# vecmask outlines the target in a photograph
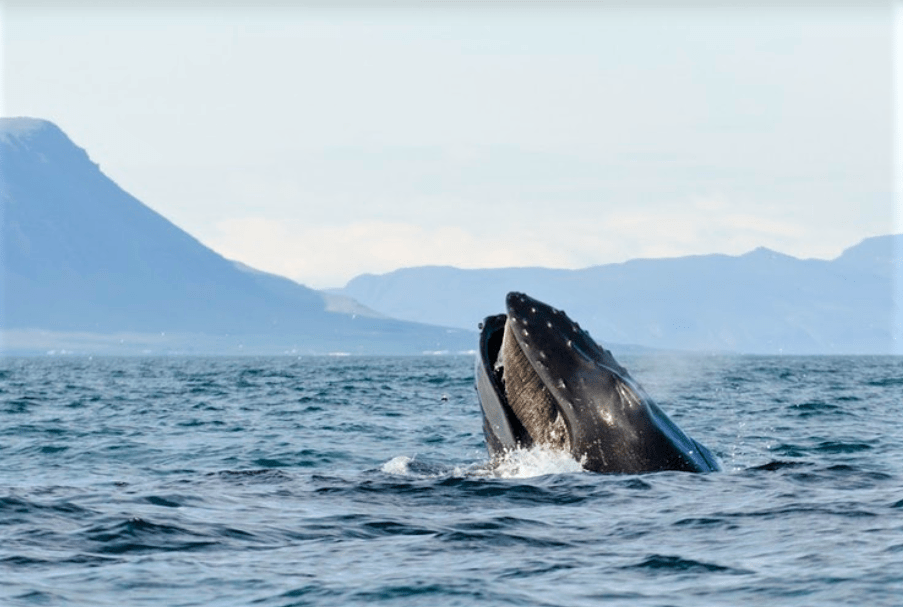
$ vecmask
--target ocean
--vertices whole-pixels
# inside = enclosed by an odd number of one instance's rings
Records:
[[[0,359],[0,605],[118,606],[287,605],[574,606],[903,605],[903,359],[892,357],[782,357],[633,355],[618,358],[674,421],[719,457],[724,471],[707,474],[668,472],[638,475],[607,475],[585,472],[567,456],[537,448],[491,463],[485,450],[471,357],[141,358],[39,357]]]

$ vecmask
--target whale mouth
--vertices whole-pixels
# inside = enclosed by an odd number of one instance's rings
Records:
[[[504,399],[534,444],[567,451],[571,450],[571,436],[568,424],[558,401],[548,388],[524,349],[524,345],[517,337],[517,319],[509,315],[506,319],[498,352],[494,362],[494,370],[504,391]]]
[[[481,355],[492,373],[493,402],[506,419],[517,449],[537,445],[573,452],[579,460],[578,444],[586,430],[586,420],[593,424],[605,418],[604,414],[589,417],[581,414],[595,404],[574,396],[572,388],[579,388],[582,381],[581,375],[613,374],[625,381],[626,371],[582,329],[563,312],[519,292],[510,292],[506,298],[507,314],[486,318],[481,336]]]
[[[477,361],[477,384],[484,416],[484,432],[491,451],[497,453],[514,449],[541,446],[556,450],[574,452],[573,432],[574,428],[563,402],[550,386],[564,386],[564,377],[555,376],[555,361],[573,353],[561,352],[567,341],[559,334],[560,328],[543,319],[545,331],[539,330],[537,315],[553,309],[520,293],[508,293],[508,313],[485,318],[481,326],[480,355]],[[573,323],[561,312],[569,327]]]
[[[504,365],[498,364],[507,319],[506,315],[487,316],[480,325],[479,353],[476,359],[475,377],[483,418],[483,428],[489,451],[494,454],[501,454],[510,450],[530,447],[534,442],[512,410],[505,393]]]

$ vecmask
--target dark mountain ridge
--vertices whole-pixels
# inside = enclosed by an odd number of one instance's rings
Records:
[[[460,327],[474,326],[486,314],[500,311],[508,290],[521,290],[562,309],[604,342],[631,343],[654,348],[755,353],[837,354],[874,354],[903,353],[903,234],[868,238],[833,260],[799,259],[761,247],[741,256],[715,254],[663,259],[640,259],[576,270],[525,268],[466,270],[447,267],[404,268],[384,275],[359,275],[338,292],[396,317]]]
[[[421,267],[356,277],[343,289],[324,294],[279,276],[260,272],[225,259],[121,189],[52,122],[26,118],[0,119],[0,349],[24,353],[62,348],[93,352],[300,353],[346,352],[384,354],[471,350],[477,340],[473,330],[484,316],[502,311],[506,291],[521,290],[565,310],[604,343],[630,343],[650,348],[757,353],[903,353],[903,235],[868,238],[833,260],[798,259],[762,247],[741,256],[705,255],[666,259],[642,259],[581,269],[514,268],[464,270],[448,267]]]
[[[390,319],[357,305],[275,276],[240,267],[211,250],[117,186],[61,130],[50,122],[30,118],[0,119],[0,169],[2,232],[0,326],[4,331],[25,330],[59,333],[193,335],[182,339],[196,344],[205,337],[241,336],[262,346],[271,342],[278,349],[291,342],[306,352],[341,351],[382,353],[409,353],[470,348],[473,333]]]

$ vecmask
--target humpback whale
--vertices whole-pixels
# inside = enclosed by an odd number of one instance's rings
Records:
[[[514,449],[545,445],[568,452],[589,471],[611,473],[636,473],[669,470],[700,472],[719,470],[717,460],[709,450],[688,436],[660,409],[609,351],[600,346],[563,312],[522,293],[510,292],[506,299],[507,313],[488,317],[482,322],[476,366],[476,385],[483,415],[483,427],[488,449],[493,457]]]

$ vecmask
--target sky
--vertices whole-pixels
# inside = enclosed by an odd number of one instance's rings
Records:
[[[262,8],[219,2],[32,2],[0,2],[0,115],[41,117],[55,122],[121,187],[216,251],[231,259],[320,288],[341,286],[356,275],[422,265],[451,265],[468,268],[526,266],[577,268],[638,258],[714,253],[741,254],[762,245],[798,257],[832,258],[865,237],[903,231],[900,102],[903,58],[903,9],[891,2],[763,4],[754,9],[736,3],[540,2],[327,3],[272,1]]]

